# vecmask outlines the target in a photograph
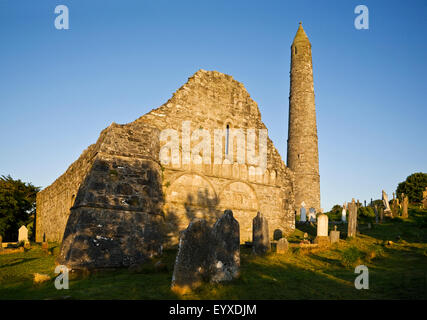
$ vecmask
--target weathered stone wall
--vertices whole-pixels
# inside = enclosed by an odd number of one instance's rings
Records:
[[[178,242],[178,230],[183,230],[194,217],[203,218],[212,223],[220,216],[225,209],[231,209],[240,225],[241,243],[252,239],[252,220],[256,215],[257,211],[261,211],[269,220],[272,238],[274,230],[281,229],[283,233],[288,234],[295,228],[294,216],[293,173],[285,165],[271,140],[267,139],[267,170],[258,175],[254,166],[247,164],[214,164],[214,145],[213,141],[215,129],[225,129],[228,124],[231,129],[265,129],[257,104],[252,100],[242,84],[225,74],[200,70],[183,85],[168,102],[137,120],[149,123],[161,129],[173,129],[178,130],[180,142],[183,137],[182,125],[184,121],[191,121],[191,132],[199,128],[209,130],[212,139],[211,150],[211,164],[182,164],[182,149],[179,153],[180,165],[164,165],[163,186],[166,202],[164,210],[172,242]],[[236,163],[237,143],[233,143],[233,153]],[[199,142],[191,141],[191,148]],[[225,155],[225,141],[223,141],[223,150]],[[257,140],[256,154],[259,150]]]
[[[232,129],[266,129],[256,103],[252,100],[242,84],[225,74],[200,70],[163,105],[131,123],[124,125],[113,124],[102,132],[96,144],[92,145],[58,180],[39,194],[37,201],[38,218],[37,227],[38,242],[45,233],[48,240],[63,240],[59,262],[72,266],[120,266],[139,262],[160,251],[162,241],[167,240],[169,244],[177,243],[180,231],[186,228],[190,220],[197,217],[204,218],[212,224],[226,209],[231,209],[240,225],[241,242],[251,240],[252,220],[260,210],[269,220],[270,239],[277,228],[287,235],[295,228],[294,176],[292,171],[286,167],[272,141],[267,138],[267,166],[264,172],[247,162],[214,164],[214,145],[212,139],[210,164],[182,164],[182,146],[179,150],[179,163],[161,165],[158,152],[165,142],[159,142],[160,132],[165,129],[177,129],[181,142],[183,121],[191,121],[191,131],[202,128],[209,131],[213,140],[215,129],[225,129],[227,125]],[[229,145],[234,152],[236,162],[237,142]],[[260,152],[257,138],[255,146],[256,155]],[[199,141],[193,140],[190,147],[196,145]]]
[[[318,144],[313,77],[311,46],[310,42],[301,25],[300,25],[291,48],[291,62],[289,108],[289,113],[287,165],[295,174],[295,183],[294,188],[295,202],[299,212],[302,202],[304,201],[307,209],[313,207],[318,213],[320,210],[320,182],[319,167]]]

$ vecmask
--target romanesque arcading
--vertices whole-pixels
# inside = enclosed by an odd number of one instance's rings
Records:
[[[295,173],[295,183],[294,187],[295,203],[298,209],[303,201],[308,208],[315,208],[318,212],[320,209],[320,185],[317,130],[316,119],[314,87],[313,82],[313,74],[311,50],[311,44],[300,22],[299,27],[291,47],[291,61],[290,84],[289,109],[288,143],[287,156],[287,165]]]

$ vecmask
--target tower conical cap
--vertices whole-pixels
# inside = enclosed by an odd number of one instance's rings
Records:
[[[304,30],[302,26],[302,25],[301,21],[299,24],[299,27],[293,41],[293,44],[303,42],[310,43],[307,35]]]

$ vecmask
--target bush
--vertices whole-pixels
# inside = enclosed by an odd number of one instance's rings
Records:
[[[423,173],[419,172],[420,173],[415,173],[407,177],[405,181],[399,183],[396,192],[396,194],[399,198],[402,192],[409,197],[409,202],[414,203],[421,203],[422,199],[422,194],[427,186],[427,173]]]
[[[375,213],[373,208],[371,207],[360,207],[358,210],[358,218],[362,220],[370,221],[374,219],[375,217]]]

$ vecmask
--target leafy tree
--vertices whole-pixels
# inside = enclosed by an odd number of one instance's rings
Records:
[[[419,172],[420,173],[415,173],[407,177],[405,181],[399,183],[396,192],[396,196],[400,198],[401,192],[408,196],[409,202],[414,203],[421,203],[422,199],[422,193],[426,186],[427,188],[427,173],[423,173]]]
[[[339,205],[339,204],[335,204],[331,210],[331,211],[325,213],[328,217],[330,221],[337,221],[341,220],[342,210],[342,206]]]
[[[9,175],[0,177],[0,235],[2,235],[4,241],[16,241],[18,236],[18,229],[23,225],[29,227],[31,233],[32,230],[31,226],[34,222],[36,207],[36,195],[40,188],[34,186],[30,183],[26,183],[19,180],[15,180]],[[30,238],[33,234],[29,233]]]
[[[363,206],[359,208],[357,214],[358,212],[358,217],[362,220],[369,221],[373,220],[374,217],[375,219],[375,213],[373,208],[368,206],[367,207],[363,207]]]

